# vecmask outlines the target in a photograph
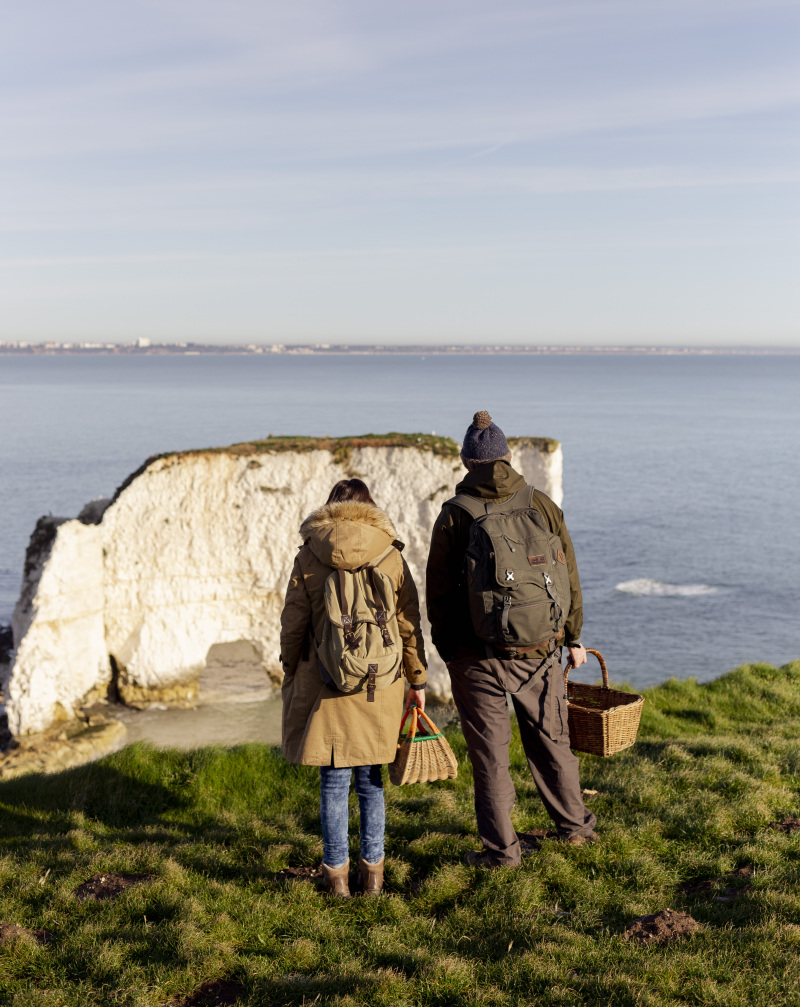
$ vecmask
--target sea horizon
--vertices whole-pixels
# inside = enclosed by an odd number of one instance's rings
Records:
[[[147,355],[242,354],[268,354],[359,355],[515,355],[623,355],[736,356],[792,356],[800,354],[800,346],[712,345],[674,345],[653,343],[584,345],[580,344],[555,345],[516,343],[499,344],[487,343],[434,343],[430,344],[382,343],[315,343],[238,342],[222,343],[210,341],[159,342],[148,339],[138,339],[131,342],[61,341],[0,341],[0,355],[110,355],[121,353]]]

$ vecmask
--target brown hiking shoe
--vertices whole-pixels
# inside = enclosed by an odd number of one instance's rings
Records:
[[[463,858],[463,862],[469,866],[490,869],[519,867],[519,864],[511,863],[505,863],[498,860],[496,856],[486,849],[479,851],[468,851]]]
[[[371,863],[360,856],[359,861],[359,865],[362,893],[367,896],[376,896],[380,894],[383,887],[384,875],[384,866],[385,856],[375,863]]]
[[[323,888],[325,892],[341,898],[350,898],[351,894],[349,888],[349,859],[345,864],[339,867],[331,867],[322,862]]]
[[[559,841],[574,846],[582,846],[597,842],[599,838],[593,830],[586,834],[576,834],[558,837]]]

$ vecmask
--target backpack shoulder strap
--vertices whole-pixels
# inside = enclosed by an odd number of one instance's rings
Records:
[[[523,510],[528,512],[532,521],[543,532],[552,532],[547,516],[534,500],[536,492],[534,486],[525,486],[502,502],[486,501],[486,513],[502,514]]]
[[[552,528],[549,515],[536,501],[536,490],[534,486],[527,487],[530,491],[530,495],[528,507],[534,513],[534,517],[538,524],[545,530],[553,533],[554,529]]]
[[[399,553],[400,551],[394,543],[392,543],[379,555],[365,564],[363,568],[377,568],[395,551]]]
[[[344,638],[353,651],[357,648],[358,642],[353,632],[353,623],[346,596],[346,574],[344,570],[339,567],[338,576],[340,597],[341,621]]]
[[[376,580],[376,568],[390,553],[395,547],[391,546],[364,568],[366,570],[373,600],[376,610],[376,618],[385,647],[395,646],[388,629],[388,616],[381,597]]]
[[[526,485],[502,502],[481,499],[464,493],[460,493],[446,501],[446,504],[457,506],[466,511],[475,519],[486,514],[510,511],[524,507],[538,512],[540,510],[534,505],[535,487]]]
[[[533,496],[534,492],[533,487],[525,486],[513,494],[505,500],[501,502],[493,501],[487,501],[486,513],[498,513],[509,512],[521,509],[533,509]]]
[[[474,519],[485,515],[487,512],[485,504],[482,500],[465,493],[460,493],[445,502],[445,505],[450,505],[458,507],[466,511]]]

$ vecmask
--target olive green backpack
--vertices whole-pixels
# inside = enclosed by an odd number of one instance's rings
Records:
[[[375,691],[384,689],[402,675],[402,645],[397,618],[395,591],[392,580],[377,568],[395,547],[391,546],[370,563],[355,570],[336,569],[327,578],[324,590],[327,619],[321,640],[317,645],[321,676],[325,683],[343,693],[354,693],[367,689],[367,702],[374,702]]]
[[[462,493],[447,502],[467,511],[473,518],[465,561],[465,575],[472,627],[482,641],[505,653],[525,652],[547,645],[554,650],[557,638],[562,632],[570,609],[570,588],[565,554],[560,538],[549,529],[545,516],[533,505],[534,489],[528,485],[503,502],[486,501]]]

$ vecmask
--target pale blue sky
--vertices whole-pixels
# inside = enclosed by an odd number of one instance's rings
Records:
[[[348,0],[24,0],[5,0],[0,39],[0,339],[152,339],[208,341],[642,343],[799,345],[798,135],[800,8],[778,0],[408,0],[393,4]]]

